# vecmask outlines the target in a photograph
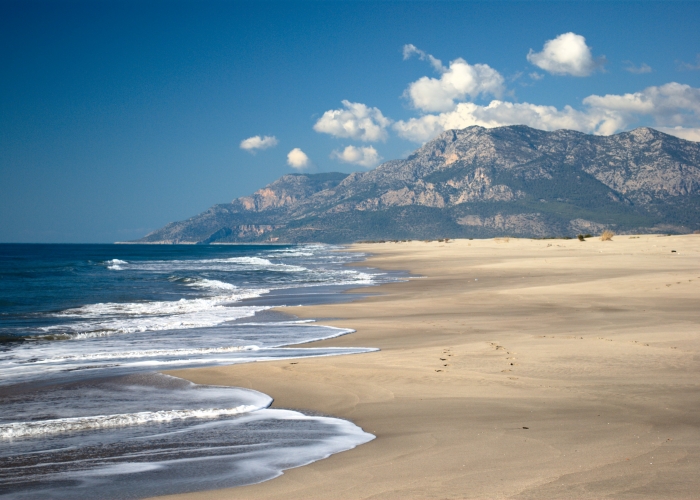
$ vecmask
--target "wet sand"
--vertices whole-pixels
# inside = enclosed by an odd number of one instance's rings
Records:
[[[251,499],[606,498],[696,498],[700,496],[700,235],[616,237],[609,241],[491,239],[353,245],[353,249],[373,253],[369,266],[409,271],[424,277],[371,289],[381,293],[350,303],[289,309],[295,316],[321,319],[321,323],[357,329],[357,333],[317,343],[326,346],[379,347],[381,351],[367,354],[174,371],[169,373],[200,383],[242,386],[262,391],[275,399],[273,407],[315,412],[349,419],[378,438],[357,448],[291,471],[273,480],[251,486],[171,496],[180,499]]]

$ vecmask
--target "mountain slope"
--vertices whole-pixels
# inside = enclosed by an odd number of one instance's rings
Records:
[[[347,242],[362,239],[393,239],[451,237],[530,236],[566,235],[612,228],[618,232],[685,232],[700,229],[700,145],[646,127],[611,136],[595,136],[567,130],[546,132],[519,125],[489,129],[476,126],[445,132],[403,160],[388,161],[370,172],[286,175],[252,195],[219,205],[186,221],[172,223],[144,237],[140,242],[182,243],[208,243],[268,241],[300,242],[305,241]]]

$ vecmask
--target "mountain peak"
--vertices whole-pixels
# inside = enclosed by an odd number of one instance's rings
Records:
[[[627,133],[633,137],[640,142],[646,142],[658,139],[663,136],[669,137],[668,134],[665,134],[655,129],[648,127],[639,127]]]
[[[250,195],[216,207],[186,221],[171,224],[139,240],[145,242],[197,242],[206,243],[256,241],[302,242],[307,241],[346,242],[364,239],[390,239],[462,237],[574,235],[612,229],[618,232],[686,232],[700,228],[700,144],[670,136],[648,127],[610,136],[593,136],[570,130],[544,131],[521,125],[487,129],[477,126],[444,132],[405,159],[388,161],[371,171],[354,173],[288,174]]]

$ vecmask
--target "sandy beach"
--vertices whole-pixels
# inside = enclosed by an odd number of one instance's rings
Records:
[[[166,497],[174,499],[259,499],[636,498],[699,498],[700,490],[700,235],[673,236],[651,235],[619,235],[608,241],[502,239],[362,244],[351,248],[373,254],[364,265],[385,269],[408,270],[419,278],[356,292],[370,295],[350,303],[288,309],[289,313],[330,325],[356,329],[356,333],[315,344],[327,346],[377,347],[381,351],[366,354],[183,370],[169,373],[200,383],[248,387],[273,396],[273,407],[295,409],[348,419],[377,436],[373,442],[287,472],[275,479],[257,485]]]

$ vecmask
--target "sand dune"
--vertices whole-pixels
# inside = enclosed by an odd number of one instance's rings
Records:
[[[379,347],[380,352],[348,356],[178,371],[171,373],[199,383],[226,384],[253,388],[275,397],[275,407],[313,411],[349,419],[377,436],[376,441],[286,473],[277,479],[253,486],[174,496],[178,498],[352,499],[505,498],[689,498],[700,495],[700,236],[617,236],[610,241],[492,239],[354,245],[354,249],[373,253],[368,265],[389,269],[405,269],[423,277],[380,287],[377,294],[351,303],[291,309],[300,317],[337,318],[324,324],[357,329],[355,334],[318,343],[330,346]]]

